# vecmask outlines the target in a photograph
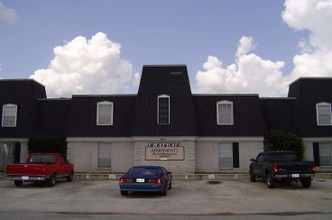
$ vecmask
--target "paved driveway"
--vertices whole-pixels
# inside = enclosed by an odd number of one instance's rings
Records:
[[[5,180],[0,180],[0,196],[1,200],[0,211],[0,217],[2,212],[37,212],[74,213],[130,214],[157,214],[170,213],[176,215],[208,215],[249,214],[296,215],[303,213],[308,214],[315,214],[315,213],[331,215],[332,193],[332,180],[315,180],[310,189],[303,189],[300,184],[282,185],[275,189],[268,189],[263,182],[250,183],[247,179],[240,179],[238,180],[223,180],[218,184],[213,184],[209,183],[205,180],[189,181],[181,180],[174,180],[173,184],[173,188],[166,197],[156,194],[135,194],[124,197],[120,195],[118,182],[114,180],[107,180],[97,181],[91,180],[67,182],[59,182],[53,187],[41,187],[30,184],[25,185],[22,187],[15,187],[13,182]]]

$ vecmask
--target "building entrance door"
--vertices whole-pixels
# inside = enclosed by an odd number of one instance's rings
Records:
[[[4,142],[0,143],[0,167],[1,169],[5,169],[8,163],[19,163],[20,161],[20,143],[8,142]]]

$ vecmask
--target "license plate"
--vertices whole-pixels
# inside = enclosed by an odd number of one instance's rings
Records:
[[[295,178],[299,178],[300,176],[300,174],[292,174],[292,177]]]
[[[145,179],[143,178],[138,178],[137,177],[136,182],[140,183],[144,183],[145,181]]]
[[[22,178],[20,179],[25,180],[29,180],[29,176],[22,176]]]

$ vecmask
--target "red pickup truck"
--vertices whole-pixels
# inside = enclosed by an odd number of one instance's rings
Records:
[[[67,183],[73,181],[74,170],[74,166],[71,162],[66,161],[62,155],[57,153],[33,153],[29,155],[26,163],[16,163],[8,164],[6,170],[6,178],[10,180],[14,180],[14,184],[21,187],[24,182],[40,182],[45,183],[49,186],[54,186],[57,178],[66,178]]]

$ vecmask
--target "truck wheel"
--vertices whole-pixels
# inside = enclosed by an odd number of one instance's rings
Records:
[[[56,174],[54,174],[46,181],[48,182],[46,182],[49,187],[53,187],[55,185],[56,181]]]
[[[303,187],[304,188],[309,188],[311,185],[311,179],[303,179],[302,181],[301,179],[301,183]]]
[[[72,182],[73,181],[74,171],[71,171],[67,177],[66,180],[68,182]]]
[[[256,182],[256,177],[250,169],[250,181],[252,182]]]
[[[21,180],[14,180],[15,187],[16,186],[22,186],[23,185],[23,181]]]
[[[269,172],[267,175],[266,182],[266,184],[268,188],[275,188],[276,182],[275,180]]]

